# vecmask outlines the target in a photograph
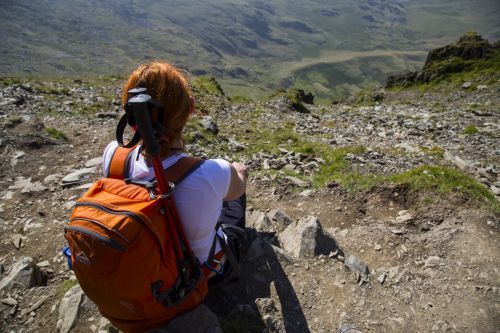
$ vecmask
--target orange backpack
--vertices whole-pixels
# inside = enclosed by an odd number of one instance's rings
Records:
[[[170,229],[174,219],[179,220],[172,197],[167,202],[174,207],[167,212],[161,203],[162,199],[154,195],[154,184],[146,182],[132,184],[123,180],[130,161],[132,149],[118,147],[112,159],[109,177],[98,180],[76,204],[69,224],[65,228],[65,234],[71,253],[72,268],[84,292],[98,307],[102,315],[108,319],[123,332],[141,332],[161,326],[180,313],[193,308],[202,302],[208,292],[206,278],[201,272],[196,258],[185,257],[184,262],[179,262],[174,247],[182,243],[177,239],[172,239]],[[193,158],[182,158],[172,167],[166,170],[167,179],[176,185],[197,168],[203,161]]]

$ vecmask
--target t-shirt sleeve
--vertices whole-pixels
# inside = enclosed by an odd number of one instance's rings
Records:
[[[104,151],[102,159],[102,172],[104,177],[108,176],[110,164],[114,153],[118,146],[118,143],[115,141],[110,142]]]
[[[209,175],[207,178],[211,184],[211,186],[216,194],[221,199],[225,198],[228,192],[230,184],[231,178],[231,172],[230,163],[223,159],[212,159],[205,161],[204,166]]]

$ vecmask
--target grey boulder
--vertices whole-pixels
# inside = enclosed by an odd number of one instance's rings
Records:
[[[256,229],[258,231],[269,231],[271,228],[271,222],[268,216],[264,213],[260,211],[256,210],[251,210],[253,211],[247,211],[246,214],[246,226],[252,228]]]
[[[211,116],[206,116],[202,118],[201,117],[200,123],[205,131],[213,134],[217,134],[219,131],[217,124],[214,121]]]
[[[280,225],[287,226],[291,224],[292,223],[292,219],[285,213],[280,210],[276,209],[274,209],[269,212],[269,218],[274,221],[278,222]]]
[[[283,249],[295,257],[300,258],[323,254],[327,255],[339,248],[336,240],[324,232],[322,227],[318,218],[314,216],[306,216],[298,221],[289,225],[279,236],[279,240]]]
[[[43,284],[42,283],[42,275],[38,268],[34,263],[33,258],[29,257],[24,257],[14,264],[8,275],[3,278],[0,282],[0,291],[5,289],[7,290],[15,287],[28,288]]]

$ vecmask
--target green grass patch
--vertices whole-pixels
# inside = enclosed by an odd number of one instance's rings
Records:
[[[476,103],[472,103],[467,106],[466,111],[471,112],[472,112],[479,109],[481,106],[480,104]]]
[[[35,87],[36,91],[43,94],[56,95],[62,95],[69,96],[71,95],[71,91],[69,88],[65,87],[60,88],[48,85],[42,84]]]
[[[110,103],[108,102],[94,102],[96,103],[89,104],[85,104],[77,106],[75,105],[74,111],[75,109],[76,113],[81,115],[88,116],[94,115],[99,112],[102,112],[103,110],[110,109]]]
[[[213,95],[220,96],[224,96],[225,94],[223,90],[217,81],[214,77],[201,76],[196,78],[195,78],[192,83],[193,90],[196,92],[207,93]]]
[[[243,154],[252,154],[264,152],[280,155],[278,148],[282,148],[294,152],[316,157],[321,157],[325,162],[312,177],[312,183],[315,188],[322,188],[334,181],[339,183],[348,190],[355,190],[372,186],[376,183],[377,176],[371,175],[363,175],[353,171],[349,163],[344,157],[349,153],[356,154],[360,154],[364,152],[366,148],[359,146],[351,146],[334,149],[329,145],[322,143],[306,141],[293,131],[294,123],[288,123],[278,130],[260,130],[257,136],[252,132],[243,137],[243,142],[247,143],[247,148]],[[304,179],[304,177],[298,174],[293,170],[289,170],[281,169],[282,175],[292,175],[299,178]],[[268,174],[273,174],[270,169]]]
[[[50,136],[55,139],[58,140],[60,139],[67,140],[67,137],[65,133],[53,127],[49,127],[45,128],[45,130],[49,135]]]
[[[78,284],[78,281],[77,280],[67,279],[69,280],[65,280],[62,284],[61,283],[58,287],[56,291],[56,296],[59,300],[63,298],[67,291],[68,291],[73,287]]]
[[[443,159],[444,157],[445,150],[444,149],[440,147],[434,146],[431,148],[423,146],[419,146],[420,150],[428,155],[432,156],[439,159]]]
[[[365,148],[361,146],[351,146],[334,149],[324,144],[318,145],[317,143],[316,147],[308,147],[302,150],[303,154],[309,152],[319,156],[325,160],[325,163],[320,165],[320,169],[313,177],[312,182],[314,187],[323,187],[332,182],[336,182],[348,190],[352,191],[370,187],[375,185],[376,176],[368,174],[364,175],[352,170],[351,165],[345,158],[348,153],[355,154],[360,154],[364,152]]]
[[[425,196],[425,197],[421,199],[421,203],[426,206],[432,204],[434,202],[434,198],[430,196]]]
[[[5,122],[5,126],[8,128],[12,128],[19,124],[21,124],[23,121],[22,117],[18,116],[8,116]]]
[[[464,134],[469,135],[474,135],[479,133],[479,130],[475,125],[471,124],[472,125],[468,125],[463,131]]]
[[[185,127],[183,137],[185,143],[190,144],[195,142],[195,138],[194,134],[195,132],[199,132],[203,135],[203,140],[207,142],[213,142],[218,137],[212,133],[205,131],[200,123],[199,118],[195,117],[190,117]]]
[[[353,106],[356,107],[368,106],[372,106],[376,105],[376,103],[373,97],[374,92],[374,88],[366,88],[356,92],[354,95],[354,99]]]
[[[62,97],[59,95],[48,94],[44,94],[43,97],[44,100],[47,101],[54,102],[58,102],[60,101]]]
[[[447,167],[439,166],[434,166],[424,165],[404,173],[383,178],[387,181],[398,184],[405,184],[409,185],[410,189],[414,191],[433,191],[440,194],[455,193],[461,193],[466,197],[474,200],[482,204],[493,208],[496,212],[500,212],[500,204],[488,188],[462,172]]]
[[[365,174],[354,170],[349,162],[345,157],[349,153],[356,155],[364,153],[365,148],[361,146],[351,146],[334,149],[329,145],[304,141],[295,136],[285,136],[276,132],[270,141],[277,140],[283,141],[283,139],[294,137],[292,142],[287,141],[281,145],[283,148],[308,155],[318,156],[325,160],[325,163],[320,165],[320,169],[312,176],[312,185],[316,188],[324,188],[328,183],[336,182],[349,191],[356,191],[371,188],[376,185],[385,184],[407,184],[412,191],[432,191],[439,194],[459,193],[481,204],[493,208],[496,212],[500,212],[500,204],[488,188],[462,172],[443,166],[434,166],[424,165],[404,173],[393,175],[378,175],[369,173]],[[444,151],[437,146],[426,150],[430,154],[442,158]]]
[[[267,112],[264,109],[260,108],[256,108],[252,113],[253,116],[258,117],[259,117],[265,114]]]
[[[248,133],[243,134],[241,138],[243,142],[247,144],[248,147],[245,152],[250,154],[264,152],[277,153],[279,147],[287,149],[296,148],[302,142],[297,134],[293,130],[294,124],[286,123],[279,130],[265,129],[259,130],[257,134],[253,130],[249,129]],[[256,122],[251,128],[259,128],[259,126]]]
[[[1,82],[3,86],[9,86],[21,84],[22,82],[21,80],[17,78],[12,78],[6,77],[4,78],[0,78],[0,82]]]
[[[312,183],[314,187],[323,187],[327,184],[333,181],[339,182],[343,186],[348,189],[357,189],[363,187],[368,187],[374,184],[372,176],[361,175],[352,171],[349,162],[345,160],[345,156],[349,153],[356,154],[360,154],[366,151],[364,147],[357,146],[334,149],[330,146],[326,144],[306,141],[300,138],[298,134],[294,133],[291,129],[292,124],[288,124],[278,131],[263,131],[259,132],[259,136],[254,138],[248,142],[248,148],[246,153],[254,154],[252,153],[266,152],[275,153],[279,155],[278,148],[283,148],[287,150],[317,157],[324,159],[325,163],[320,165],[319,171],[312,176]],[[283,170],[288,175],[299,176],[292,170]]]
[[[403,173],[389,176],[370,174],[362,174],[351,169],[349,163],[345,159],[346,152],[360,152],[364,149],[361,147],[351,147],[334,150],[326,156],[322,156],[327,162],[313,178],[313,185],[316,187],[323,187],[327,184],[333,181],[338,182],[341,186],[350,191],[355,191],[372,188],[373,186],[383,184],[408,185],[411,191],[430,191],[439,194],[459,193],[483,206],[486,206],[493,209],[496,213],[500,213],[500,204],[490,190],[484,185],[467,175],[459,171],[447,167],[424,165]],[[424,203],[430,200],[426,199]]]
[[[241,104],[248,104],[253,102],[254,101],[250,98],[245,96],[237,95],[230,98],[231,102]]]

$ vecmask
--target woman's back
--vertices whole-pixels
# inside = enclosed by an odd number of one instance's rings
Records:
[[[215,235],[215,225],[221,213],[223,199],[228,192],[231,178],[230,164],[223,159],[204,160],[200,167],[199,167],[176,187],[174,191],[174,199],[188,239],[195,254],[202,263],[206,260]],[[136,148],[131,157],[132,163],[128,173],[125,177],[137,180],[145,180],[149,181],[154,179],[153,169],[148,167],[143,156],[139,154]],[[103,154],[103,174],[107,174],[113,153],[118,146],[117,142],[111,142]],[[163,168],[167,169],[176,163],[180,159],[189,156],[185,153],[178,153],[163,159]]]

